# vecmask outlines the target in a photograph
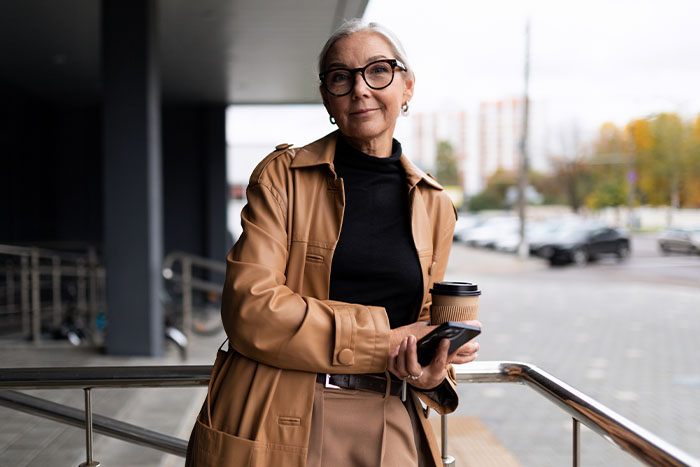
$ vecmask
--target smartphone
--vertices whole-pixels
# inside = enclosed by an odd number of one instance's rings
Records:
[[[449,321],[442,324],[417,342],[417,354],[418,360],[422,367],[430,364],[442,339],[446,338],[450,340],[450,345],[448,353],[451,353],[470,340],[480,334],[481,328],[456,322]]]

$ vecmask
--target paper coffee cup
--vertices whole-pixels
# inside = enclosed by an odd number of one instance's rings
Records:
[[[481,293],[477,285],[469,282],[453,282],[446,281],[433,283],[433,287],[430,291],[432,296],[431,315],[431,324],[435,325],[450,321],[457,321],[476,320],[478,317],[478,300]]]

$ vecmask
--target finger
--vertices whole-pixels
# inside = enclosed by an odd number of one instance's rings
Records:
[[[397,359],[397,365],[398,375],[402,377],[406,377],[407,373],[406,366],[406,352],[408,337],[407,337],[402,340],[399,351]]]
[[[438,349],[431,363],[431,366],[435,365],[442,369],[445,367],[448,362],[448,352],[450,343],[448,339],[444,338],[446,339],[442,339],[438,347]]]
[[[478,357],[478,353],[472,353],[474,354],[464,355],[455,355],[451,362],[451,363],[456,364],[462,364],[471,362],[477,359]]]
[[[421,372],[422,368],[417,359],[417,348],[416,343],[417,341],[415,336],[411,335],[408,340],[408,344],[406,352],[406,358],[407,370],[408,374],[414,376],[418,376]]]
[[[464,356],[473,354],[477,352],[479,352],[478,351],[480,347],[478,343],[474,342],[468,342],[460,347],[456,350],[456,354],[460,356]]]

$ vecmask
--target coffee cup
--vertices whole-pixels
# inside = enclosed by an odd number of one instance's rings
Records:
[[[461,321],[476,320],[478,317],[478,300],[481,293],[477,285],[469,282],[465,282],[443,281],[434,283],[430,292],[432,296],[431,315],[431,324],[438,325],[448,321]]]

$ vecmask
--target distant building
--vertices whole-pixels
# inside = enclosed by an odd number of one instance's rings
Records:
[[[471,195],[477,193],[483,189],[488,179],[499,169],[510,171],[517,170],[519,166],[523,119],[523,98],[511,98],[494,101],[482,101],[470,110],[456,110],[415,114],[410,117],[405,128],[400,129],[403,136],[399,136],[411,149],[410,154],[413,161],[426,171],[433,172],[438,141],[448,141],[453,145],[459,164],[461,184],[464,193]],[[542,142],[545,128],[540,109],[530,101],[530,112],[528,144],[531,167],[540,170],[546,166]]]

